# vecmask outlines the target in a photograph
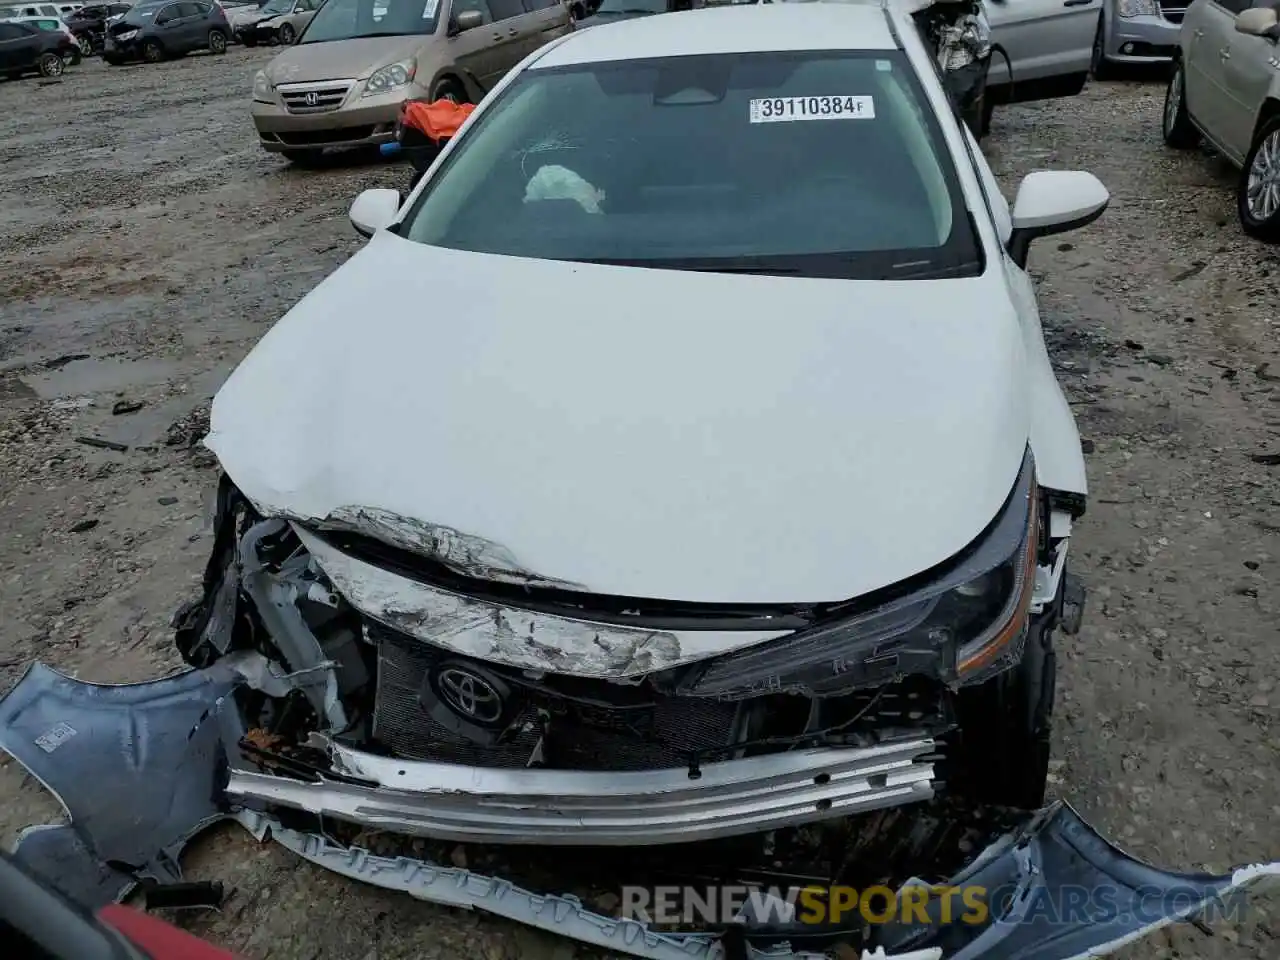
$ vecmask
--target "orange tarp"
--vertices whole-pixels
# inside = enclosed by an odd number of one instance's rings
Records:
[[[403,104],[403,123],[418,130],[431,139],[438,142],[453,136],[475,107],[471,104],[458,104],[446,99],[431,102],[417,101],[408,101]]]

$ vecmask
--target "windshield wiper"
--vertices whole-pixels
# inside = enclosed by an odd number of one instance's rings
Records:
[[[731,274],[753,274],[771,276],[798,275],[805,272],[799,268],[739,260],[711,261],[672,259],[572,258],[578,262],[606,265],[638,267],[652,269]]]

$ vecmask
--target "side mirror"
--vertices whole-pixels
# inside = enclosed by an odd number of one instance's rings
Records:
[[[1280,34],[1280,16],[1274,8],[1250,8],[1237,15],[1235,19],[1235,31],[1243,34],[1268,38],[1275,41]]]
[[[356,232],[365,237],[371,237],[374,233],[391,225],[394,221],[401,204],[401,195],[397,189],[369,189],[362,192],[354,199],[349,211],[349,217]]]
[[[465,10],[458,13],[454,19],[454,27],[459,33],[474,29],[483,25],[484,19],[483,14],[477,10]]]
[[[1009,255],[1019,267],[1025,267],[1031,242],[1038,238],[1075,230],[1091,223],[1103,213],[1109,202],[1109,192],[1093,174],[1081,171],[1038,171],[1027,175],[1020,184],[1011,214],[1012,229],[1008,242]]]

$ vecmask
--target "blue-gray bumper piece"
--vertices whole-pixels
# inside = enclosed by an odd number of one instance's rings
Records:
[[[178,856],[190,837],[227,815],[219,784],[226,767],[216,708],[235,685],[228,670],[190,671],[156,681],[122,685],[91,684],[68,677],[36,662],[0,702],[0,748],[14,757],[63,804],[71,823],[27,829],[13,851],[15,858],[72,899],[92,909],[121,899],[140,878],[167,884],[181,879]]]

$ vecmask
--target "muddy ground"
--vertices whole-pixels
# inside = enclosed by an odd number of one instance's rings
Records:
[[[1253,458],[1280,453],[1280,258],[1241,235],[1234,213],[1231,170],[1202,154],[1172,155],[1159,144],[1160,80],[1092,84],[1081,98],[998,111],[988,151],[1007,185],[1034,168],[1087,168],[1101,177],[1114,194],[1109,213],[1086,231],[1040,244],[1032,257],[1051,347],[1088,444],[1092,499],[1072,553],[1093,594],[1083,633],[1060,642],[1061,672],[1053,786],[1128,849],[1163,866],[1198,868],[1280,858],[1280,798],[1275,790],[1280,702],[1280,467]],[[206,505],[216,473],[189,440],[199,435],[200,405],[269,325],[359,245],[344,212],[360,188],[407,185],[407,168],[379,161],[302,173],[260,151],[247,114],[251,74],[271,53],[236,49],[228,55],[121,69],[90,60],[57,83],[0,82],[0,610],[0,689],[15,681],[33,657],[92,681],[142,680],[176,668],[167,621],[176,605],[192,594],[207,551]],[[572,957],[574,946],[490,918],[460,914],[344,881],[229,827],[196,842],[189,871],[235,887],[223,913],[196,921],[197,930],[251,958]],[[1280,903],[1260,898],[1248,922],[1206,935],[1190,927],[1160,934],[1125,954],[1130,957],[1271,958],[1280,950]],[[57,806],[8,758],[0,760],[0,834],[10,843],[21,826],[57,817]],[[84,436],[128,446],[123,452],[85,445]]]

